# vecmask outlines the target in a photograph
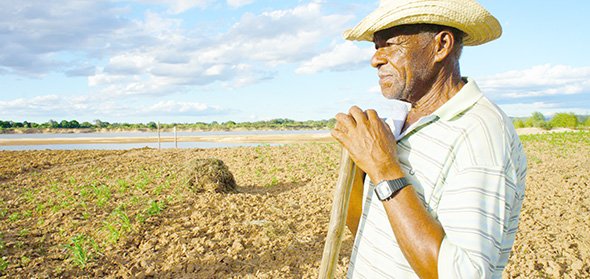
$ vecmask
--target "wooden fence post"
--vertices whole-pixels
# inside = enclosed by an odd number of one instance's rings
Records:
[[[161,142],[160,127],[160,123],[158,120],[157,124],[158,140],[158,150],[161,150]]]
[[[174,135],[175,147],[177,150],[178,146],[177,135],[177,129],[175,125],[174,127]]]

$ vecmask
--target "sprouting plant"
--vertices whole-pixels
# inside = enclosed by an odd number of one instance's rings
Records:
[[[106,222],[105,220],[104,225],[104,226],[108,232],[108,241],[112,243],[116,243],[119,239],[121,235],[121,233],[114,223]]]
[[[27,218],[32,217],[32,210],[25,210],[23,213],[23,217]]]
[[[266,187],[273,187],[277,185],[278,185],[279,182],[277,177],[275,176],[273,176],[270,182],[270,183],[267,184]]]
[[[93,185],[95,195],[96,195],[97,202],[97,206],[100,207],[104,206],[109,200],[111,197],[111,193],[109,188],[105,185],[101,185],[99,186]]]
[[[147,210],[147,214],[151,216],[159,214],[165,207],[165,206],[164,202],[155,201],[151,200],[150,203],[149,207]]]
[[[108,239],[110,243],[115,243],[126,233],[133,229],[131,223],[130,219],[123,209],[123,206],[119,206],[112,212],[110,217],[112,221],[105,221],[104,226],[108,232]]]
[[[23,194],[24,199],[29,203],[33,203],[35,199],[35,193],[31,190],[30,189],[26,191]]]
[[[74,264],[78,266],[83,270],[86,266],[90,257],[89,252],[86,247],[87,238],[84,234],[79,234],[72,238],[69,244],[64,247],[69,250],[73,259]]]
[[[128,216],[124,210],[117,208],[114,212],[116,216],[122,232],[128,232],[132,230],[131,222]]]
[[[9,264],[8,260],[7,262],[7,257],[1,257],[0,260],[0,272],[1,272],[7,269]]]
[[[120,179],[118,179],[117,182],[118,188],[118,192],[121,193],[125,193],[129,187],[129,185],[126,180]]]
[[[30,263],[31,259],[28,257],[24,255],[22,255],[20,261],[21,259],[21,265],[25,266],[29,264],[27,263]]]
[[[30,233],[31,232],[27,229],[21,229],[23,230],[19,231],[19,236],[24,237],[28,236]]]
[[[153,194],[157,196],[159,196],[160,195],[162,191],[164,186],[161,184],[160,184],[154,189]]]
[[[147,185],[151,182],[151,180],[147,173],[146,174],[145,170],[142,170],[140,174],[141,177],[137,183],[135,184],[136,188],[143,191]]]
[[[20,214],[17,212],[15,212],[8,216],[9,221],[13,222],[18,220],[19,218],[20,220]]]

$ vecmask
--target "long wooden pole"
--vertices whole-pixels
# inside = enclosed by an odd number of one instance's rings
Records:
[[[319,278],[322,279],[334,278],[334,273],[338,262],[338,258],[342,241],[343,234],[346,227],[346,220],[352,186],[354,180],[356,167],[354,163],[351,159],[347,150],[343,148],[342,150],[339,175],[335,191],[330,220],[319,273]]]

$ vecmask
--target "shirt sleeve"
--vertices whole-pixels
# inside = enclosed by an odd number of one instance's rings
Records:
[[[507,232],[507,225],[510,221],[514,205],[516,188],[501,166],[472,166],[460,170],[448,177],[438,205],[437,216],[446,234],[441,245],[438,261],[439,278],[489,278],[493,275],[500,257],[503,252],[504,237]]]

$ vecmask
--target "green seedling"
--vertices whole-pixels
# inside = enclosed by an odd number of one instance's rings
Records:
[[[14,212],[16,213],[13,213],[8,217],[9,221],[14,222],[20,219],[20,214],[18,212]]]
[[[114,243],[118,242],[119,239],[126,233],[133,229],[130,219],[121,206],[112,212],[111,217],[114,220],[110,222],[105,221],[104,226],[109,233],[108,238],[109,242]]]
[[[156,215],[162,212],[165,207],[165,206],[164,202],[154,201],[150,201],[150,205],[148,209],[147,210],[147,214],[151,216]]]
[[[9,262],[7,261],[7,257],[1,257],[0,260],[0,272],[2,272],[6,270],[8,268]]]
[[[95,186],[93,184],[94,191],[96,198],[97,205],[98,207],[102,207],[108,202],[111,197],[111,193],[109,188],[105,185]]]
[[[28,265],[30,263],[31,259],[29,257],[22,255],[20,261],[21,259],[21,265],[24,266]]]
[[[118,188],[118,192],[120,193],[124,193],[129,189],[129,185],[126,180],[120,179],[118,179],[117,182]]]
[[[65,248],[69,250],[73,259],[74,264],[78,266],[82,269],[86,268],[89,258],[89,251],[85,247],[87,240],[85,235],[81,234],[73,237],[69,245],[65,245]]]
[[[29,235],[30,233],[31,232],[27,229],[23,229],[19,232],[19,236],[21,237],[25,237]]]

